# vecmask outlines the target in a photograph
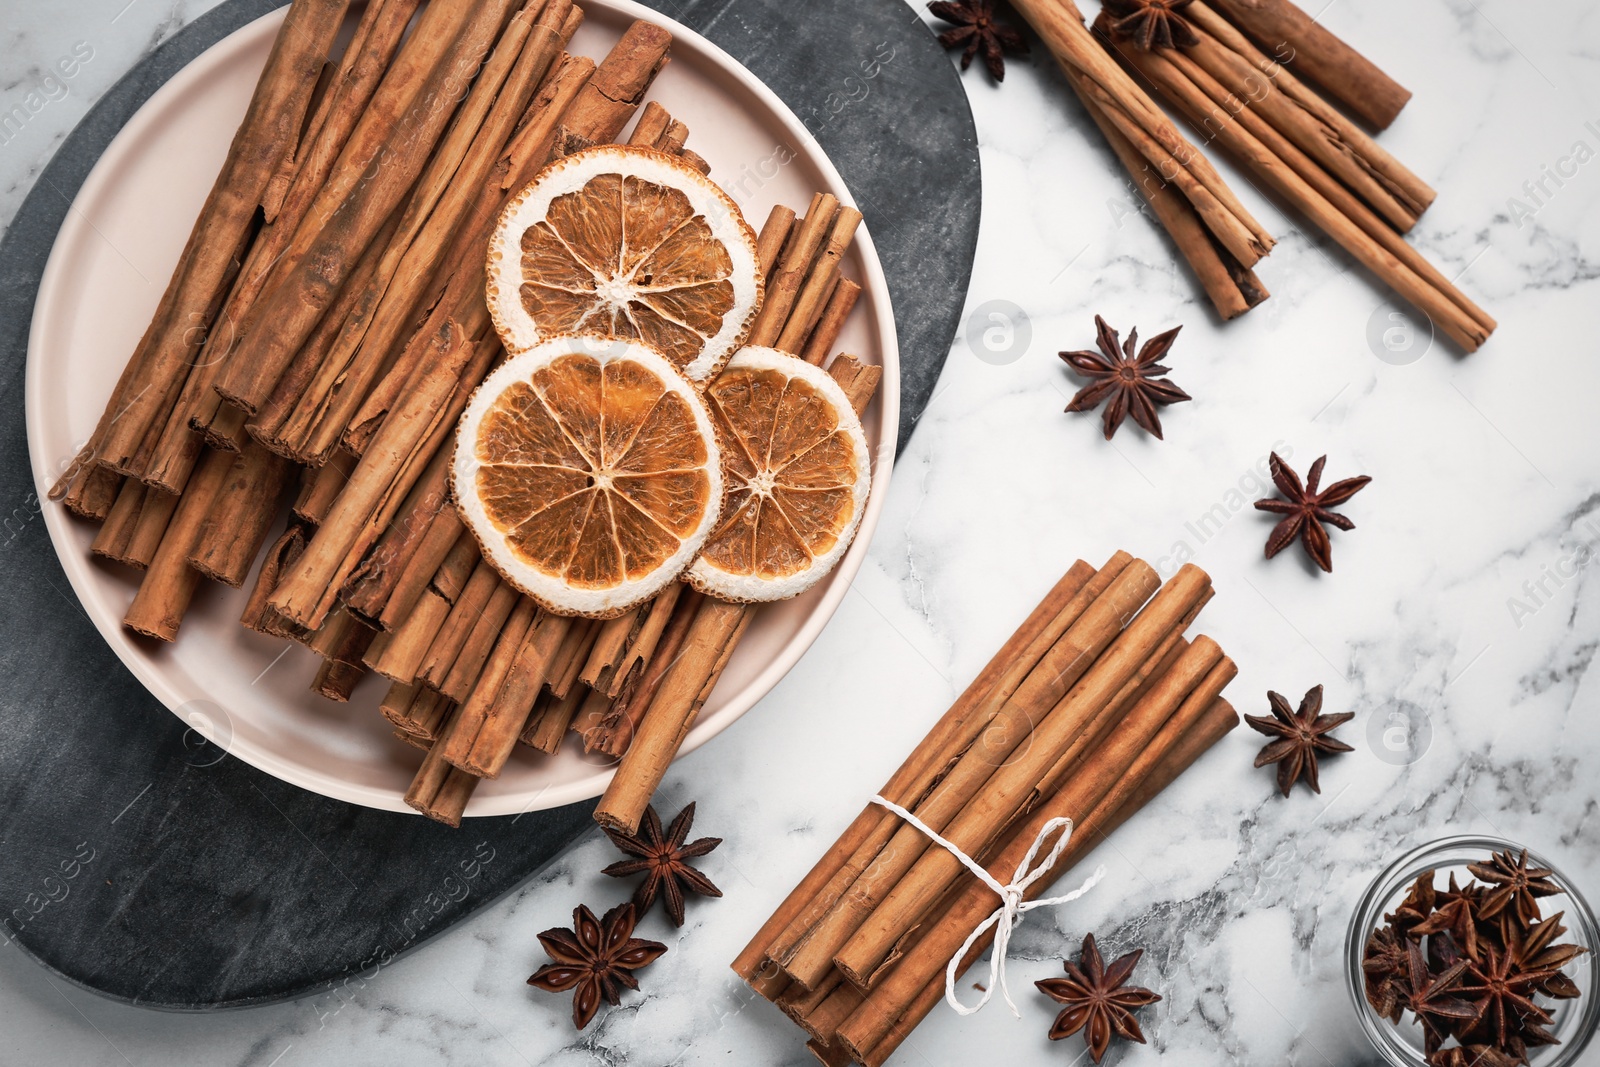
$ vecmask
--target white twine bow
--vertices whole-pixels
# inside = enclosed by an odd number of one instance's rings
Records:
[[[1017,867],[1010,884],[1003,885],[985,869],[956,846],[933,830],[907,809],[877,794],[871,801],[890,810],[951,854],[1001,898],[1001,905],[973,931],[949,962],[946,971],[945,999],[956,1012],[964,1016],[975,1013],[987,1004],[997,986],[1013,1014],[1020,1019],[1020,1013],[1010,996],[1006,980],[1005,963],[1011,932],[1026,911],[1072,902],[1089,892],[1106,874],[1102,865],[1077,889],[1063,895],[1029,901],[1024,899],[1027,889],[1047,874],[1059,859],[1070,838],[1073,824],[1071,818],[1057,817],[1046,823]],[[964,1006],[956,996],[955,985],[961,961],[979,938],[998,923],[990,960],[990,979],[979,1002],[971,1007]],[[1032,866],[1045,840],[1058,828],[1062,831],[1052,849],[1040,864]]]

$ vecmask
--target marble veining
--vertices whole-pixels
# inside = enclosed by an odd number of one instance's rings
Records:
[[[1116,1064],[1370,1064],[1341,977],[1344,924],[1367,881],[1398,852],[1445,833],[1484,831],[1528,842],[1600,898],[1595,656],[1599,631],[1600,474],[1594,416],[1600,373],[1592,348],[1600,257],[1600,25],[1589,6],[1550,0],[1435,0],[1417,5],[1335,0],[1321,16],[1417,94],[1383,142],[1441,192],[1412,239],[1502,322],[1483,352],[1462,358],[1441,340],[1411,362],[1379,359],[1367,337],[1388,323],[1388,296],[1339,250],[1222,167],[1281,242],[1259,271],[1273,299],[1224,328],[1172,257],[1045,55],[1014,63],[998,90],[976,67],[965,78],[983,147],[983,229],[964,331],[899,469],[869,564],[815,648],[754,713],[672,770],[660,799],[667,815],[697,799],[697,831],[727,839],[704,863],[725,899],[693,902],[682,931],[653,915],[643,929],[673,949],[640,977],[645,988],[575,1036],[563,1000],[531,992],[522,982],[543,960],[534,933],[568,921],[573,905],[619,902],[627,888],[596,873],[614,857],[605,839],[590,836],[506,899],[390,967],[297,1002],[234,1013],[175,1017],[110,1003],[65,984],[13,951],[0,952],[1,1062],[277,1066],[322,1063],[701,1065],[811,1063],[792,1026],[740,986],[725,966],[753,930],[1070,560],[1128,547],[1168,571],[1190,558],[1212,571],[1220,593],[1200,622],[1241,664],[1228,694],[1242,712],[1263,713],[1269,687],[1292,696],[1324,682],[1329,708],[1359,715],[1342,733],[1358,750],[1324,763],[1322,795],[1276,796],[1270,773],[1249,768],[1260,739],[1242,728],[1092,856],[1110,875],[1081,902],[1032,916],[1017,933],[1010,977],[1024,1020],[995,1004],[968,1020],[939,1009],[899,1054],[900,1064],[1071,1063],[1082,1047],[1045,1040],[1053,1005],[1030,990],[1093,930],[1109,953],[1146,946],[1137,977],[1166,998],[1142,1016],[1150,1044],[1117,1052]],[[83,108],[160,39],[211,6],[204,0],[42,0],[9,5],[0,36],[0,113],[27,115],[0,143],[0,220],[7,219]],[[1108,445],[1093,418],[1060,412],[1078,385],[1054,353],[1091,344],[1094,312],[1145,335],[1185,322],[1169,362],[1195,402],[1167,410],[1163,443],[1128,427]],[[1302,470],[1326,452],[1330,479],[1367,472],[1375,481],[1345,509],[1359,529],[1334,535],[1335,575],[1318,575],[1294,554],[1260,558],[1270,519],[1250,509],[1273,448]],[[1012,348],[977,351],[995,306],[1011,318]],[[67,79],[56,64],[82,41],[93,51]],[[1392,726],[1410,740],[1400,752],[1383,742]]]

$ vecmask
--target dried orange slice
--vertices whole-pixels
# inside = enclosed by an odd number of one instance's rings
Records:
[[[769,348],[748,347],[739,352],[705,394],[721,436],[729,495],[722,519],[689,571],[688,580],[701,590],[726,600],[761,603],[795,596],[824,577],[844,554],[857,530],[872,482],[866,437],[846,395],[830,375],[807,362]]]
[[[549,166],[505,207],[490,242],[487,269],[487,302],[506,351],[516,354],[556,333],[593,333],[640,340],[659,351],[696,383],[709,381],[742,344],[752,325],[764,291],[754,234],[735,203],[704,175],[673,156],[653,149],[605,145],[578,152]]]
[[[488,559],[509,583],[553,612],[602,618],[615,616],[653,595],[686,570],[718,520],[725,487],[711,414],[697,390],[661,355],[641,344],[616,338],[556,337],[504,362],[475,392],[458,425],[452,475],[457,506]]]

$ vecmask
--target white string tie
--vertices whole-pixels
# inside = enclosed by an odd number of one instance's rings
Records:
[[[956,1012],[966,1017],[984,1008],[998,986],[1011,1012],[1020,1019],[1020,1013],[1009,995],[1006,979],[1005,963],[1011,932],[1026,911],[1069,903],[1088,893],[1106,874],[1102,865],[1077,889],[1063,895],[1029,901],[1025,899],[1025,892],[1055,866],[1070,839],[1073,825],[1071,818],[1057,817],[1046,823],[1017,867],[1010,884],[1003,885],[972,858],[928,826],[909,810],[876,794],[871,801],[891,811],[950,853],[1001,898],[1001,905],[973,931],[949,962],[946,971],[945,999]],[[959,965],[974,944],[988,929],[997,925],[990,963],[990,979],[982,997],[975,1006],[967,1007],[957,998],[955,987]],[[1045,840],[1058,828],[1062,831],[1048,855],[1035,867],[1034,862]]]

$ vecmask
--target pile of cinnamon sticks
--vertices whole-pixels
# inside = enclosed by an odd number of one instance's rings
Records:
[[[1237,724],[1237,715],[1220,694],[1237,670],[1212,639],[1183,635],[1213,593],[1208,575],[1189,564],[1163,586],[1151,566],[1120,551],[1098,570],[1081,561],[1068,571],[880,791],[975,859],[1004,885],[1051,818],[1073,819],[1070,844],[1048,874],[1027,891],[1035,899],[1123,821],[1139,810]],[[882,1064],[944,995],[946,965],[1000,900],[948,853],[884,807],[869,804],[777,910],[734,963],[734,970],[806,1031],[812,1052],[825,1064]],[[962,959],[963,969],[987,949],[992,931]]]
[[[1482,345],[1497,323],[1403,239],[1436,194],[1357,124],[1387,128],[1411,94],[1288,0],[1196,0],[1162,16],[1179,27],[1170,46],[1120,29],[1123,11],[1138,11],[1132,0],[1102,9],[1090,32],[1073,0],[1016,0],[1016,6],[1045,40],[1089,113],[1224,319],[1254,308],[1269,295],[1251,268],[1272,246],[1272,237],[1258,233],[1254,245],[1244,245],[1206,195],[1219,195],[1197,149],[1167,128],[1151,92],[1185,115],[1206,144],[1219,143],[1266,189],[1315,225],[1393,290],[1428,316],[1445,335],[1469,353]]]
[[[1183,47],[1146,49],[1114,32],[1105,11],[1095,21],[1096,37],[1132,71],[1181,113],[1208,139],[1220,143],[1258,182],[1325,233],[1399,295],[1428,316],[1440,331],[1467,352],[1476,351],[1494,330],[1497,323],[1404,239],[1436,193],[1295,73],[1311,57],[1345,59],[1337,65],[1311,63],[1325,89],[1341,101],[1397,100],[1402,104],[1407,94],[1328,32],[1295,34],[1293,11],[1306,18],[1286,0],[1220,0],[1213,9],[1205,0],[1196,0],[1181,11],[1196,41]],[[1362,108],[1370,116],[1391,120],[1399,105],[1370,106]],[[1256,41],[1274,41],[1271,55]]]
[[[600,64],[565,51],[584,15],[567,0],[370,0],[340,58],[329,59],[351,0],[294,0],[224,166],[158,308],[88,443],[54,491],[75,514],[103,522],[92,550],[144,572],[124,625],[171,642],[203,579],[241,586],[264,553],[241,622],[256,631],[301,642],[323,657],[312,688],[341,701],[370,670],[393,681],[381,709],[401,739],[428,751],[406,800],[435,819],[457,824],[477,781],[499,775],[519,743],[550,754],[575,730],[589,749],[624,759],[606,817],[631,830],[747,625],[750,609],[713,602],[678,585],[622,618],[603,622],[548,615],[510,586],[486,562],[449,501],[448,468],[455,426],[471,393],[503,355],[484,302],[485,249],[502,204],[560,155],[621,138],[676,154],[706,173],[707,162],[685,146],[689,129],[644,95],[668,60],[671,35],[651,22],[634,22]],[[855,209],[819,194],[804,217],[778,207],[759,236],[769,295],[752,339],[823,364],[861,290],[838,270],[862,217]],[[882,372],[842,353],[828,367],[860,409],[869,401]],[[288,504],[288,527],[267,546]]]

